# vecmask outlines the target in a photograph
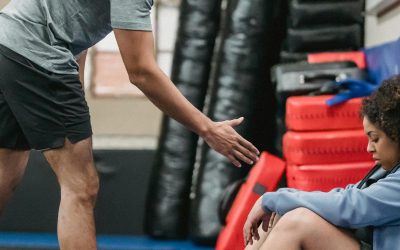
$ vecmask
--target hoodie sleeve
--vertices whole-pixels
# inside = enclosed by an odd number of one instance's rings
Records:
[[[335,189],[329,192],[312,192],[294,191],[290,189],[283,190],[279,192],[273,192],[264,194],[262,200],[263,210],[276,212],[281,215],[299,207],[303,207],[311,210],[318,214],[325,219],[335,225],[350,228],[358,228],[367,226],[396,225],[400,225],[400,170],[380,180],[366,189],[358,189],[353,186],[349,186],[344,189]]]

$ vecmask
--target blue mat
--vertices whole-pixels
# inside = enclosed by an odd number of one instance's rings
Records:
[[[196,246],[192,242],[186,241],[162,241],[151,239],[147,237],[116,236],[105,235],[99,235],[97,238],[97,244],[99,249],[108,250],[108,249],[117,250],[214,250],[212,248]],[[28,248],[57,249],[59,248],[56,234],[36,233],[22,233],[0,232],[0,247],[21,248],[30,249]]]

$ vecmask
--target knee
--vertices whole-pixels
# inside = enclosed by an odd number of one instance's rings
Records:
[[[62,198],[67,198],[71,199],[75,202],[85,205],[94,206],[95,201],[96,201],[99,188],[99,178],[96,172],[77,179],[71,183],[62,187],[61,186],[62,192]]]
[[[297,230],[301,230],[301,232],[303,232],[307,231],[307,228],[313,228],[313,225],[317,222],[318,216],[317,214],[316,214],[312,211],[306,208],[297,208],[282,216],[277,225],[276,224],[277,230],[279,225],[279,228],[286,232],[291,231],[295,231],[300,232]]]
[[[94,204],[97,198],[97,196],[99,188],[99,178],[97,174],[92,176],[91,176],[89,181],[85,187],[82,197],[82,200],[85,201],[89,202],[93,204]]]

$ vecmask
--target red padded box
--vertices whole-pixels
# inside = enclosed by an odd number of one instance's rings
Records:
[[[308,54],[307,59],[308,63],[323,63],[327,62],[344,61],[352,61],[356,63],[357,67],[361,69],[365,69],[366,68],[366,64],[365,55],[363,51],[351,51],[347,52],[330,52],[314,53]]]
[[[350,163],[334,164],[306,165],[297,166],[295,165],[289,165],[287,168],[287,181],[288,187],[294,188],[306,191],[328,191],[337,187],[344,187],[347,185],[356,183],[362,179],[374,165],[374,161],[369,161],[365,162]]]
[[[283,175],[285,168],[285,162],[279,158],[266,152],[263,152],[259,160],[249,173],[247,180],[241,187],[226,218],[226,225],[219,234],[216,247],[216,250],[244,250],[243,227],[248,214],[256,201],[262,194],[268,191],[275,191],[280,180]]]
[[[336,130],[351,129],[358,129],[363,127],[360,113],[362,98],[355,98],[341,104],[335,105],[330,107],[325,104],[327,100],[334,96],[329,95],[323,96],[292,96],[287,99],[286,108],[286,115],[285,119],[286,125],[289,130],[300,131]]]
[[[351,162],[368,161],[372,160],[372,156],[367,151],[368,139],[363,130],[360,129],[356,130],[347,130],[325,131],[303,132],[298,132],[290,131],[285,133],[283,137],[283,154],[288,164],[304,165],[305,164],[341,163]]]

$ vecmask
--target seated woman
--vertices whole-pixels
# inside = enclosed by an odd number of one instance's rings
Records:
[[[258,199],[249,214],[244,226],[244,239],[247,249],[277,250],[306,249],[326,250],[330,249],[347,250],[371,249],[382,250],[389,250],[400,249],[400,170],[397,170],[400,166],[400,76],[384,81],[377,91],[369,97],[364,99],[361,112],[363,119],[364,130],[369,139],[367,150],[376,161],[376,165],[373,169],[361,183],[331,190],[330,192],[306,192],[288,188],[280,189],[276,192],[268,192]],[[380,176],[376,182],[371,177],[376,175],[380,171]]]

